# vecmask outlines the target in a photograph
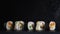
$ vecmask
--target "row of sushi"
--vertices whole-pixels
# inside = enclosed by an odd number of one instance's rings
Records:
[[[36,27],[33,21],[30,21],[27,23],[27,27],[29,31],[30,31],[34,30],[34,26],[36,31],[43,31],[45,26],[45,22],[43,21],[37,21],[36,23]],[[16,21],[14,26],[14,30],[21,31],[24,27],[24,23],[25,25],[24,21]],[[56,28],[56,22],[54,21],[50,21],[49,26],[49,30],[54,31]],[[12,25],[13,27],[13,22],[11,21],[7,21],[5,27],[6,25],[6,28],[8,31],[12,29],[13,28]]]

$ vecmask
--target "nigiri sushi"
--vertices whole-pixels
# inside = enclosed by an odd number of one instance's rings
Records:
[[[45,22],[43,21],[37,21],[36,24],[36,31],[43,31],[45,26]]]
[[[6,28],[7,30],[11,30],[13,26],[13,22],[12,21],[8,21],[6,24]]]
[[[16,21],[15,24],[15,28],[14,29],[18,31],[22,30],[24,26],[24,21]]]
[[[30,31],[34,30],[34,22],[30,21],[29,20],[27,27],[28,25],[28,30]]]
[[[53,21],[52,20],[49,24],[49,27],[51,31],[54,31],[56,28],[56,23]]]

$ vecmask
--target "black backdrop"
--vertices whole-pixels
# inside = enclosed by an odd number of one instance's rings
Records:
[[[0,27],[1,25],[0,29],[1,31],[5,31],[5,29],[3,25],[4,25],[4,23],[10,20],[14,22],[18,20],[23,20],[25,22],[25,26],[24,31],[27,31],[27,27],[26,26],[28,25],[26,25],[28,21],[34,21],[35,22],[39,20],[42,20],[46,22],[46,31],[49,31],[48,26],[48,25],[50,21],[55,21],[57,24],[56,28],[57,26],[56,31],[60,31],[60,26],[59,28],[60,24],[60,1],[58,0],[16,0],[16,7],[15,7],[13,2],[12,4],[12,0],[11,1],[11,11],[6,9],[5,11],[1,12],[0,13],[1,17],[0,15]],[[9,8],[9,7],[8,6],[8,8]]]

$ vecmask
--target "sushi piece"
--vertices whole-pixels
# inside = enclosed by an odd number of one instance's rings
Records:
[[[30,21],[29,20],[27,27],[28,25],[28,30],[31,31],[33,31],[34,27],[34,22]]]
[[[8,21],[6,24],[6,29],[8,30],[12,30],[13,26],[13,22],[12,21]]]
[[[53,21],[52,20],[49,24],[49,27],[50,31],[54,31],[56,28],[56,23]]]
[[[15,28],[14,29],[18,31],[21,31],[23,29],[24,25],[24,21],[16,21],[15,24]]]
[[[36,24],[36,31],[43,31],[45,26],[45,22],[43,21],[37,21]]]

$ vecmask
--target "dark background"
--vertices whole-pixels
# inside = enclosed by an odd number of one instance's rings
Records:
[[[60,1],[58,0],[16,0],[15,6],[14,3],[12,0],[11,1],[11,11],[7,9],[10,8],[9,6],[5,11],[1,12],[0,13],[1,17],[0,15],[0,27],[1,25],[0,30],[5,31],[4,23],[5,23],[10,20],[14,22],[18,20],[23,20],[25,22],[25,26],[24,31],[27,31],[27,27],[26,26],[28,25],[26,25],[28,21],[32,21],[36,23],[36,21],[41,20],[45,21],[46,23],[46,29],[44,30],[49,31],[48,25],[50,21],[55,21],[57,24],[56,28],[57,26],[56,31],[60,31]],[[12,2],[13,2],[13,3],[12,4]]]

